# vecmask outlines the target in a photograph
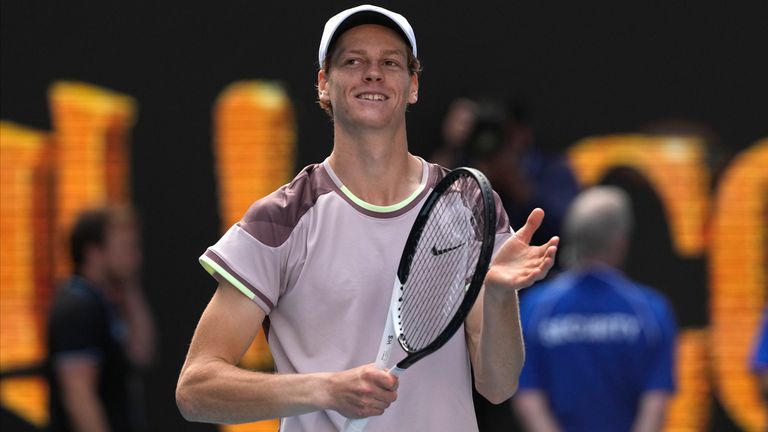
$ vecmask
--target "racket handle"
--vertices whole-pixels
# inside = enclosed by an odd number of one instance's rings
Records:
[[[392,305],[395,305],[395,300],[399,294],[399,290],[402,285],[396,277],[393,288],[392,297],[390,304],[390,308],[387,312],[386,322],[378,350],[375,365],[378,369],[385,370],[390,356],[393,343],[394,344],[396,336],[394,331]],[[345,424],[342,430],[344,432],[362,432],[370,419],[368,418],[360,419],[348,419]],[[399,376],[403,370],[394,366],[389,372],[395,376]]]
[[[360,419],[348,419],[345,424],[342,430],[344,432],[363,432],[368,422],[369,418],[364,418]]]

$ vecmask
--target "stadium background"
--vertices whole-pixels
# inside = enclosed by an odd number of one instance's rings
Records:
[[[197,256],[256,198],[288,180],[297,170],[328,155],[332,141],[330,122],[315,104],[316,48],[325,18],[354,3],[224,1],[202,4],[131,2],[32,2],[3,0],[0,15],[0,145],[2,160],[2,215],[0,392],[3,430],[33,430],[45,424],[44,386],[35,373],[44,353],[42,326],[54,281],[68,272],[61,242],[77,208],[100,201],[132,202],[143,216],[146,291],[160,331],[160,357],[146,380],[148,415],[154,430],[216,430],[214,426],[185,424],[174,405],[173,390],[193,328],[215,285],[196,263]],[[447,103],[459,96],[527,100],[538,147],[567,155],[581,183],[597,182],[614,167],[630,166],[647,178],[653,193],[634,192],[646,211],[643,240],[635,246],[635,273],[641,277],[652,270],[655,285],[671,298],[681,328],[679,372],[681,390],[669,420],[669,430],[765,430],[766,418],[747,368],[748,356],[766,296],[768,128],[768,66],[762,57],[768,36],[766,6],[760,2],[732,4],[692,2],[635,5],[590,1],[576,3],[534,2],[427,4],[393,1],[380,4],[405,14],[416,29],[423,69],[419,102],[408,113],[409,142],[414,153],[427,156],[437,143],[439,125]],[[711,168],[712,149],[699,140],[645,136],[632,133],[645,124],[668,117],[705,123],[718,133],[721,165]],[[489,408],[480,412],[482,430],[493,430],[501,413]],[[250,367],[264,367],[269,360],[257,346],[245,360]]]

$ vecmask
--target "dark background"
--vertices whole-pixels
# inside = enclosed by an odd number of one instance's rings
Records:
[[[194,3],[95,1],[3,1],[0,13],[0,118],[44,130],[52,130],[47,103],[47,87],[56,80],[85,81],[133,96],[139,103],[138,121],[133,130],[132,181],[134,201],[143,216],[146,260],[145,277],[149,300],[158,320],[162,357],[148,380],[149,416],[156,430],[209,430],[213,427],[184,423],[177,411],[172,393],[194,326],[215,284],[196,263],[198,255],[220,235],[211,151],[212,108],[219,93],[232,81],[247,79],[279,80],[293,99],[299,135],[296,168],[322,159],[332,148],[331,122],[314,103],[317,47],[325,20],[335,13],[358,2],[224,1]],[[587,135],[630,131],[659,118],[684,118],[710,125],[731,155],[768,133],[768,55],[768,8],[765,1],[735,2],[587,2],[530,1],[500,2],[420,2],[394,1],[376,3],[407,15],[416,32],[423,71],[419,103],[411,108],[408,123],[411,149],[425,157],[436,143],[440,119],[448,102],[458,96],[486,96],[527,101],[540,148],[559,152]],[[706,297],[687,299],[689,307],[705,313]],[[716,410],[714,417],[726,429],[728,422]]]

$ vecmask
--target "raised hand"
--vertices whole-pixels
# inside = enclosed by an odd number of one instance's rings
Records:
[[[554,263],[555,256],[559,242],[559,237],[552,237],[545,245],[535,246],[529,244],[533,235],[540,226],[544,216],[544,211],[537,207],[530,214],[524,226],[503,244],[496,255],[485,278],[485,287],[492,292],[500,293],[504,291],[516,291],[530,286],[535,282],[544,278]]]

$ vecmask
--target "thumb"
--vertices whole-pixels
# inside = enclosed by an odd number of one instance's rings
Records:
[[[517,238],[526,244],[530,244],[533,235],[541,225],[544,215],[544,211],[540,208],[535,208],[530,214],[524,226],[518,230],[515,234]]]

